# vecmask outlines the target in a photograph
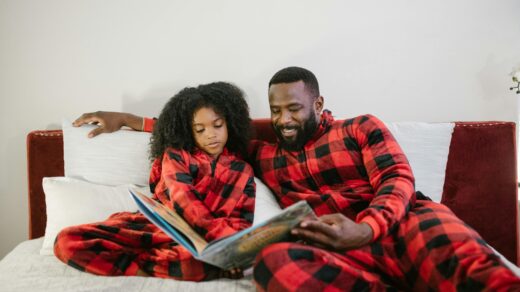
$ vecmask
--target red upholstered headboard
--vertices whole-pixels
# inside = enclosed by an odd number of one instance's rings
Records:
[[[448,158],[442,202],[453,210],[457,216],[479,232],[486,241],[512,262],[519,264],[518,217],[516,159],[515,124],[511,122],[457,122],[454,129]],[[46,224],[46,214],[45,199],[41,183],[43,177],[63,176],[64,172],[62,131],[32,131],[27,137],[30,230],[29,235],[31,239],[43,236]],[[255,138],[274,142],[274,136],[269,119],[258,119],[253,121],[255,132]]]

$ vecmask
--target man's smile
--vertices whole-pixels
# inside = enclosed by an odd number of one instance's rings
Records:
[[[281,127],[281,132],[284,137],[292,137],[296,135],[298,131],[296,127],[283,127],[282,129]]]

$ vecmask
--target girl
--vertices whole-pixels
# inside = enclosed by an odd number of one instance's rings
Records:
[[[181,90],[166,104],[155,125],[151,140],[151,156],[154,160],[150,176],[150,186],[154,199],[180,214],[193,228],[209,242],[234,233],[250,226],[253,219],[255,187],[252,168],[240,158],[246,150],[250,125],[249,109],[240,89],[228,83],[217,82]],[[56,240],[54,248],[55,255],[62,261],[80,270],[102,275],[145,275],[194,281],[201,281],[224,276],[238,279],[242,274],[240,270],[224,271],[195,259],[188,251],[179,246],[140,213],[121,212],[113,215],[103,222],[70,227],[61,231]]]

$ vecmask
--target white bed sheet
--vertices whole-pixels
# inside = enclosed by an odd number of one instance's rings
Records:
[[[149,277],[110,277],[98,276],[82,272],[63,264],[53,256],[40,255],[39,252],[44,238],[32,239],[21,243],[0,261],[0,291],[7,291],[11,292],[44,291],[54,292],[61,291],[123,291],[127,292],[148,291],[204,291],[212,292],[221,291],[238,292],[255,290],[251,275],[239,280],[222,279],[199,283]]]
[[[42,291],[56,292],[63,291],[80,291],[84,292],[91,291],[123,291],[127,292],[150,291],[178,291],[209,292],[224,291],[228,292],[255,291],[251,274],[240,280],[222,279],[199,283],[149,277],[112,277],[98,276],[87,273],[81,272],[62,263],[53,256],[38,254],[44,238],[23,241],[0,261],[0,292],[7,291],[11,292]],[[516,275],[520,276],[520,268],[505,259],[502,255],[495,251],[505,263]]]

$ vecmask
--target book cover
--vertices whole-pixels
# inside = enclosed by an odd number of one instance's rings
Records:
[[[175,241],[187,249],[197,259],[219,267],[225,270],[233,268],[247,268],[251,266],[257,253],[266,245],[288,239],[290,235],[290,230],[305,218],[312,218],[316,216],[307,202],[301,201],[285,209],[278,214],[264,221],[234,234],[208,243],[204,238],[194,231],[184,219],[174,211],[167,208],[163,205],[138,191],[130,189],[130,193],[140,210],[147,218]]]

